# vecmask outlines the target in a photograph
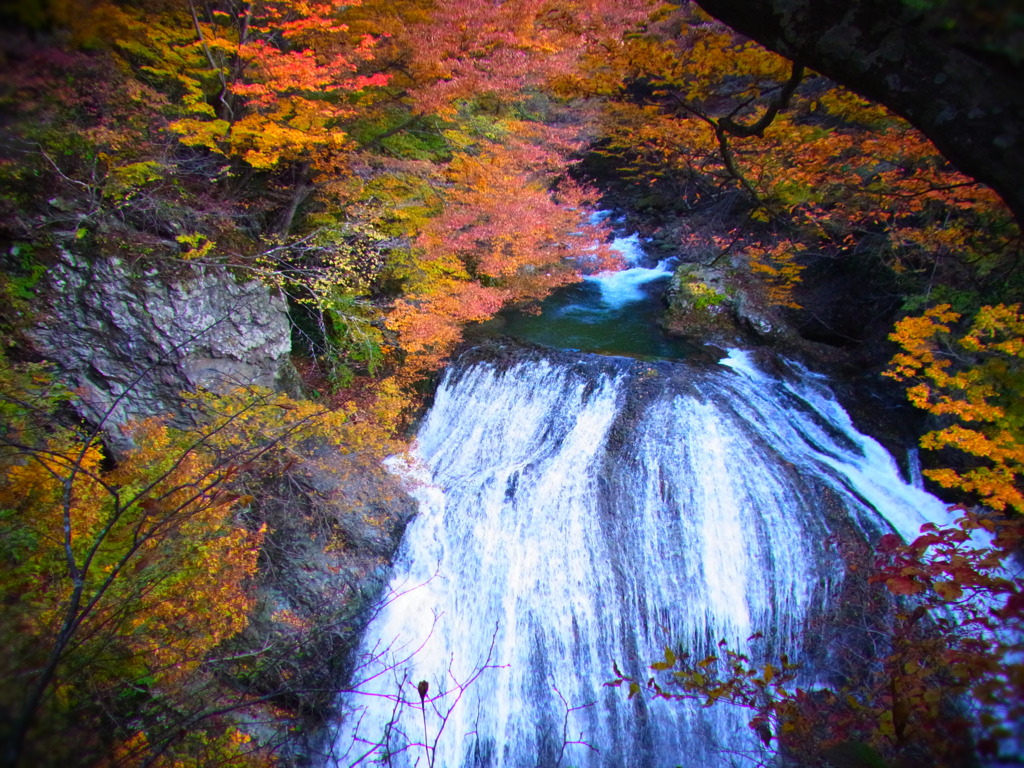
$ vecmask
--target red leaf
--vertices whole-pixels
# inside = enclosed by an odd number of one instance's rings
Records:
[[[882,536],[878,544],[878,551],[885,553],[891,553],[903,546],[903,541],[898,535],[890,533]]]
[[[918,582],[908,577],[900,576],[886,578],[886,585],[892,593],[899,595],[912,595],[920,593],[924,590],[924,586]]]

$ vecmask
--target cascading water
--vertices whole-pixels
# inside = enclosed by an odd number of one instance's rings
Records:
[[[800,370],[776,379],[761,372],[741,353],[733,353],[724,366],[642,361],[522,347],[505,343],[472,352],[450,369],[419,432],[406,473],[422,510],[407,532],[395,566],[391,600],[372,623],[363,642],[367,659],[343,705],[352,712],[335,738],[331,766],[376,760],[389,765],[646,768],[754,764],[761,743],[747,725],[750,713],[722,706],[707,709],[637,697],[628,701],[621,689],[605,687],[615,661],[625,674],[642,677],[669,645],[704,657],[724,638],[733,650],[814,659],[826,650],[804,640],[806,623],[823,613],[843,574],[837,555],[829,545],[832,529],[846,525],[870,535],[892,528],[911,537],[925,520],[945,520],[943,504],[903,481],[895,463],[877,443],[857,433],[820,381]],[[423,704],[415,686],[430,683]]]

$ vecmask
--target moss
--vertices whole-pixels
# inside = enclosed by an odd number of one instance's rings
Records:
[[[727,296],[702,283],[687,284],[687,288],[690,292],[695,310],[703,310],[723,304],[729,300]]]

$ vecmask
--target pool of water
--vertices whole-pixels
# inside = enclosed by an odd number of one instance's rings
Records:
[[[633,235],[613,241],[612,246],[622,254],[626,269],[586,277],[582,282],[557,290],[541,304],[539,314],[510,308],[474,329],[470,338],[506,336],[550,347],[648,359],[677,359],[689,356],[697,348],[691,344],[663,333],[658,322],[665,308],[665,293],[675,260],[662,261],[653,266],[643,266],[644,258],[638,238]]]

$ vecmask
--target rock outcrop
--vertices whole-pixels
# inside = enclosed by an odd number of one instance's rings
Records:
[[[793,332],[769,306],[725,269],[687,262],[679,265],[673,274],[668,291],[668,307],[663,324],[668,332],[726,345],[742,342],[755,343],[792,342]]]
[[[416,504],[380,463],[354,454],[342,455],[324,446],[293,466],[286,475],[264,477],[259,487],[252,489],[257,500],[253,515],[267,526],[259,570],[258,606],[247,629],[232,642],[232,652],[251,661],[224,667],[223,673],[249,694],[272,700],[280,713],[277,721],[249,724],[251,733],[265,743],[281,743],[279,758],[282,766],[324,766],[339,692],[354,682],[354,671],[367,660],[360,656],[359,644],[362,630],[388,598],[389,565],[406,526],[416,512]]]
[[[373,454],[339,450],[336,445],[311,436],[287,463],[260,465],[236,476],[234,490],[252,499],[239,513],[239,522],[264,532],[255,592],[256,606],[247,629],[221,647],[216,674],[233,689],[274,702],[276,716],[266,720],[238,722],[259,742],[277,745],[283,766],[322,764],[316,753],[326,739],[336,697],[358,663],[359,634],[385,595],[389,564],[416,506]],[[226,268],[183,264],[172,272],[150,268],[135,269],[117,258],[101,256],[80,257],[64,249],[45,277],[35,326],[28,333],[37,355],[56,365],[58,377],[80,395],[73,401],[81,417],[102,428],[115,456],[133,446],[118,427],[132,420],[160,415],[188,427],[189,414],[181,405],[181,391],[256,386],[300,394],[301,385],[290,360],[290,328],[286,302],[258,281],[239,279]]]
[[[102,424],[116,450],[121,447],[116,427],[130,420],[170,413],[172,419],[184,419],[179,403],[179,392],[201,388],[216,390],[253,385],[295,393],[299,384],[288,355],[291,348],[286,302],[257,280],[240,280],[225,268],[184,265],[171,277],[152,268],[134,270],[119,259],[104,257],[80,258],[64,250],[49,272],[38,324],[31,336],[39,355],[59,366],[62,378],[81,394],[81,416],[94,424]]]

